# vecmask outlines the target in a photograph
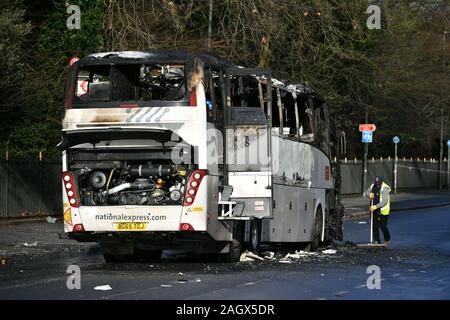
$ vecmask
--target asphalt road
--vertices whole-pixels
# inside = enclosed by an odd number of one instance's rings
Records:
[[[392,213],[389,224],[393,238],[389,249],[370,250],[355,248],[354,243],[367,243],[369,236],[369,223],[367,219],[351,220],[345,222],[345,242],[336,244],[334,248],[338,251],[334,254],[320,254],[292,259],[292,263],[281,263],[277,260],[269,261],[243,262],[232,264],[196,262],[189,258],[172,257],[156,264],[105,264],[97,246],[93,246],[85,250],[67,250],[63,252],[18,258],[0,267],[0,299],[223,299],[450,299],[450,206],[406,212]],[[66,285],[67,277],[66,270],[69,265],[78,265],[81,270],[81,290],[69,290]],[[369,290],[366,285],[368,277],[367,268],[372,265],[379,266],[381,273],[381,288]],[[94,287],[108,284],[113,289],[106,291],[97,291]],[[288,251],[279,251],[279,257]]]

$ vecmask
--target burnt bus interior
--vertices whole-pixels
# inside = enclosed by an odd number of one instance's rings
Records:
[[[225,85],[227,75],[229,79],[229,88],[230,106],[235,110],[236,118],[240,112],[249,112],[244,108],[255,108],[265,115],[266,120],[269,121],[269,114],[271,121],[271,129],[276,128],[283,138],[291,139],[311,144],[319,148],[329,156],[336,156],[336,148],[331,149],[333,144],[337,145],[337,139],[332,121],[330,120],[329,109],[325,101],[307,85],[289,86],[282,85],[270,87],[272,94],[271,103],[268,103],[267,81],[263,78],[252,75],[235,75],[226,73],[226,69],[220,71],[209,66],[205,66],[204,79],[208,113],[208,121],[215,123],[220,127],[223,123],[226,90]],[[228,121],[232,121],[231,116]]]
[[[192,79],[199,76],[203,81],[206,97],[207,118],[220,130],[234,124],[265,125],[278,132],[283,138],[311,144],[321,149],[328,157],[337,156],[337,142],[327,104],[308,85],[288,86],[271,79],[270,74],[263,71],[241,74],[232,70],[240,70],[230,63],[210,54],[193,56],[185,53],[153,54],[152,58],[124,59],[113,55],[100,58],[85,58],[72,66],[66,85],[66,108],[87,108],[120,107],[124,103],[134,103],[136,107],[157,106],[188,106]],[[61,145],[62,150],[67,150],[69,170],[73,171],[79,187],[81,205],[181,205],[185,197],[186,183],[195,168],[194,147],[187,145],[179,150],[174,149],[184,141],[167,136],[169,132],[137,133],[120,131],[115,134],[92,133],[84,139],[85,143],[76,145],[74,141],[83,134],[72,133],[71,139],[66,134]],[[183,161],[175,165],[171,159],[173,152],[179,153]],[[133,140],[136,145],[123,148],[123,140]],[[331,173],[338,179],[338,166],[334,165]],[[224,173],[228,170],[223,166]]]
[[[114,65],[90,65],[81,67],[78,71],[77,82],[79,84],[76,89],[74,103],[99,102],[123,102],[156,100],[161,101],[179,101],[184,99],[186,95],[186,78],[184,65],[174,64],[118,64]]]

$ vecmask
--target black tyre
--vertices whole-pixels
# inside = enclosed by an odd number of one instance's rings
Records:
[[[317,251],[320,245],[321,235],[322,231],[323,217],[322,209],[319,207],[317,210],[313,228],[313,237],[310,246],[310,251]]]
[[[250,226],[250,233],[248,246],[248,250],[256,254],[259,254],[260,250],[261,238],[261,226],[262,224],[260,219],[255,218],[251,221]]]
[[[225,262],[231,263],[235,262],[239,262],[241,253],[242,253],[242,245],[244,238],[244,227],[243,229],[244,224],[240,221],[234,221],[233,226],[233,239],[229,244],[229,252],[225,254],[222,254],[221,258]]]

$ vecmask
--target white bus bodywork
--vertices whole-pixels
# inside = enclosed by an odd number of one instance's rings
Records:
[[[135,243],[142,243],[141,247],[154,250],[178,248],[174,241],[179,235],[182,240],[181,248],[191,248],[198,252],[230,253],[232,242],[236,237],[236,224],[242,224],[245,231],[243,243],[252,242],[252,221],[261,221],[258,241],[269,243],[309,243],[313,240],[316,215],[321,212],[320,240],[324,241],[330,239],[327,229],[333,195],[329,193],[336,187],[329,156],[313,145],[280,135],[278,130],[260,126],[257,134],[251,133],[252,127],[248,125],[227,130],[227,186],[233,187],[230,198],[223,201],[220,197],[224,184],[221,177],[223,158],[221,131],[207,121],[205,90],[203,84],[198,84],[195,89],[197,106],[153,106],[149,107],[67,108],[63,121],[63,133],[68,141],[83,131],[108,136],[108,132],[124,132],[122,140],[103,140],[93,145],[83,142],[65,148],[62,153],[63,172],[71,172],[73,161],[68,155],[80,150],[96,152],[103,151],[149,150],[162,142],[153,140],[152,132],[166,132],[181,138],[182,144],[194,147],[196,163],[195,168],[206,172],[196,193],[194,202],[189,205],[83,205],[78,197],[78,206],[72,206],[63,174],[64,230],[79,241],[99,241],[104,244],[105,253],[132,253]],[[231,138],[235,146],[241,144],[240,150],[251,154],[254,144],[264,145],[271,151],[265,154],[266,163],[253,170],[250,165],[248,170],[236,169],[232,160]],[[137,230],[116,230],[119,224],[131,223],[144,221],[145,228]],[[135,130],[148,135],[149,139],[127,139],[127,133]],[[233,211],[223,214],[240,203],[243,207],[238,214]],[[270,129],[271,147],[267,145],[267,133]],[[192,226],[192,230],[184,231],[182,225]],[[75,225],[81,225],[82,229],[76,230]]]

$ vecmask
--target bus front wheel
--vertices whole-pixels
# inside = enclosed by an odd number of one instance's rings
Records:
[[[313,230],[313,234],[312,232],[313,237],[312,240],[310,244],[310,251],[317,251],[319,247],[321,238],[322,228],[323,219],[323,215],[321,207],[320,206],[317,210],[314,223]]]

